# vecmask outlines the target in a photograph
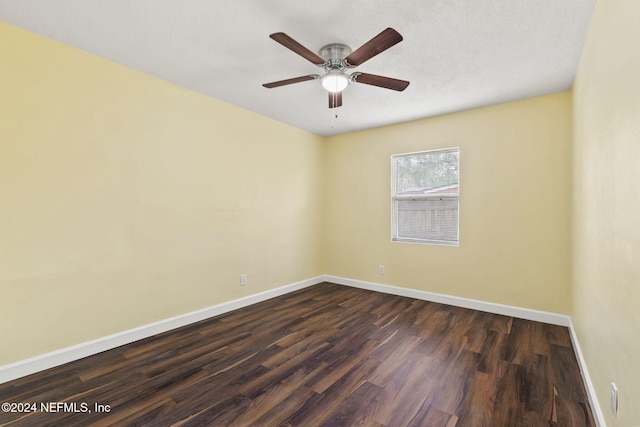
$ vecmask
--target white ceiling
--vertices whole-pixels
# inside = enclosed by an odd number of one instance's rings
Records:
[[[593,9],[595,0],[350,0],[299,1],[291,0],[0,0],[0,19],[6,22],[288,124],[324,136],[339,134],[567,90],[571,88]],[[343,106],[337,109],[338,118],[334,120],[327,106],[327,95],[317,80],[271,89],[262,88],[262,83],[322,72],[319,68],[269,38],[270,33],[284,32],[314,52],[324,45],[333,42],[345,43],[354,50],[387,27],[394,27],[405,39],[354,70],[411,81],[410,85],[403,93],[362,84],[351,84],[343,94]]]

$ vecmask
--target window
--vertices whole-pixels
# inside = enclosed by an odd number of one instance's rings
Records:
[[[458,246],[459,168],[459,148],[450,149],[407,154],[392,156],[392,241]]]

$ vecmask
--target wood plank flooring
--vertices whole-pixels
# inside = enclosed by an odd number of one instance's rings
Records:
[[[315,286],[0,385],[0,402],[37,403],[37,411],[26,413],[0,413],[0,425],[129,426],[446,426],[595,426],[567,328],[325,283]],[[94,404],[109,405],[109,412],[96,412]],[[58,412],[42,411],[42,404],[53,406]],[[54,402],[67,402],[67,409]]]

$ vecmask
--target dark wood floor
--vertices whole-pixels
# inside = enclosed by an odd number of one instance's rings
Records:
[[[551,426],[595,426],[567,328],[325,283],[1,385],[0,402],[68,402],[77,406],[56,407],[60,412],[0,413],[0,425],[55,425],[306,426]],[[95,403],[110,406],[110,412],[95,412]]]

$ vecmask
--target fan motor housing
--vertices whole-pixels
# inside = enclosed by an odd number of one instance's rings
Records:
[[[334,70],[343,70],[346,68],[346,64],[344,60],[352,51],[350,47],[344,44],[338,43],[332,43],[324,46],[318,52],[319,56],[325,59],[324,67],[327,71]]]

